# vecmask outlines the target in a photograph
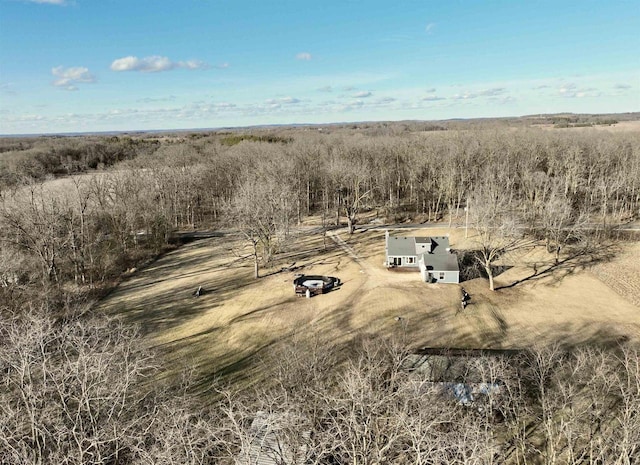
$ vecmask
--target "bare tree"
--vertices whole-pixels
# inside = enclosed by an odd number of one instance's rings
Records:
[[[566,244],[579,241],[583,239],[586,231],[588,216],[585,212],[576,212],[568,199],[558,190],[554,190],[541,206],[540,219],[541,228],[544,234],[547,252],[554,254],[556,264],[558,263],[561,250]]]
[[[144,408],[144,391],[138,391],[137,383],[150,367],[150,359],[139,352],[130,330],[106,320],[70,321],[61,328],[50,316],[40,311],[33,311],[16,318],[2,320],[0,326],[0,377],[3,387],[0,397],[0,451],[0,459],[5,463],[50,463],[95,464],[130,460],[142,442],[144,433],[151,422],[154,410]]]
[[[336,189],[337,207],[338,213],[341,206],[347,219],[349,233],[353,235],[356,225],[358,215],[372,192],[370,184],[371,174],[371,166],[368,160],[362,156],[358,157],[356,152],[351,151],[350,155],[343,155],[339,158],[335,159],[330,168]]]
[[[10,202],[6,202],[0,210],[0,223],[3,227],[0,236],[0,241],[11,246],[36,258],[41,266],[41,275],[44,283],[59,283],[59,262],[68,244],[68,238],[65,233],[64,216],[65,210],[64,199],[57,198],[43,191],[42,186],[30,185],[16,194]]]
[[[497,183],[488,180],[477,186],[472,194],[469,209],[469,214],[472,219],[476,233],[475,240],[479,249],[477,259],[487,275],[490,290],[495,290],[494,279],[494,265],[497,260],[505,257],[518,250],[533,244],[532,240],[524,238],[524,231],[519,220],[520,215],[518,211]]]
[[[293,203],[291,199],[292,195],[287,186],[279,183],[278,179],[263,177],[255,173],[247,173],[245,180],[237,189],[233,197],[227,206],[227,214],[232,223],[238,228],[251,245],[254,262],[254,270],[255,278],[259,278],[259,264],[261,260],[265,263],[269,263],[278,246],[278,235],[286,235],[292,216]]]

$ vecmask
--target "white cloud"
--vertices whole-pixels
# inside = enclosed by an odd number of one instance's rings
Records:
[[[296,55],[296,59],[298,60],[309,61],[312,59],[312,55],[310,53],[306,52],[301,52]]]
[[[505,94],[507,88],[501,87],[496,87],[477,91],[478,92],[470,92],[468,91],[461,94],[455,94],[451,99],[458,100],[468,100],[475,99],[481,97],[494,97]]]
[[[503,87],[499,87],[497,88],[492,88],[480,91],[478,94],[480,96],[496,96],[504,94],[507,90]]]
[[[216,103],[212,106],[217,109],[231,109],[236,107],[237,105],[233,103],[227,102],[218,102],[220,103]]]
[[[517,101],[514,97],[510,96],[505,96],[497,98],[499,103],[502,104],[506,104],[513,103]]]
[[[111,65],[111,69],[118,72],[125,71],[159,72],[173,69],[175,66],[167,57],[153,56],[140,59],[134,56],[126,57],[114,60]]]
[[[372,94],[372,92],[368,91],[362,91],[357,93],[352,96],[354,98],[366,98],[371,96]]]
[[[397,100],[396,99],[392,97],[384,97],[379,99],[375,102],[378,104],[388,104],[393,102]]]
[[[627,90],[632,88],[632,86],[628,84],[617,84],[613,87],[616,89],[621,90]]]
[[[427,89],[426,92],[431,94],[432,93],[436,92],[436,88],[429,88],[431,89]]]
[[[281,99],[281,102],[287,104],[292,104],[299,103],[300,101],[299,99],[291,97],[285,97]]]
[[[431,34],[434,29],[436,25],[436,23],[431,22],[426,25],[425,30],[426,33]]]
[[[462,94],[455,94],[452,98],[455,100],[465,100],[474,99],[478,97],[478,94],[469,92],[466,92]]]
[[[10,119],[10,121],[27,122],[40,121],[44,121],[45,117],[41,115],[32,114],[28,114],[26,115],[20,115],[16,117]]]
[[[333,90],[331,86],[329,85],[318,88],[317,90],[321,92],[332,92]]]
[[[148,57],[140,58],[133,56],[128,56],[114,60],[110,66],[111,70],[119,72],[125,71],[152,72],[159,72],[182,68],[190,70],[207,69],[209,66],[204,62],[197,60],[193,60],[173,62],[167,57],[154,55]]]
[[[361,109],[365,106],[365,102],[362,100],[353,100],[346,104],[339,105],[334,109],[340,112],[349,112],[355,110]]]
[[[175,97],[177,96],[171,95],[167,97],[147,97],[138,99],[137,102],[142,103],[153,103],[164,102],[173,101],[177,98]]]
[[[227,62],[226,62],[216,65],[216,68],[219,69],[226,69],[230,67],[230,64]]]
[[[559,88],[558,91],[561,94],[565,94],[573,92],[576,88],[577,87],[576,84],[572,83],[568,83]]]
[[[24,0],[30,3],[43,4],[61,5],[65,5],[67,3],[66,0]]]
[[[53,67],[51,71],[52,75],[57,78],[52,84],[57,87],[58,87],[71,91],[79,90],[75,84],[82,83],[92,83],[96,81],[95,77],[89,72],[88,68],[84,67],[76,67],[64,68],[63,66]]]
[[[600,97],[602,93],[596,89],[592,87],[582,88],[578,87],[575,83],[567,83],[559,88],[558,91],[561,97],[568,98]]]
[[[182,62],[178,62],[178,67],[179,67],[192,70],[203,69],[207,67],[207,64],[201,61],[197,60],[187,60],[189,61]]]
[[[300,103],[299,99],[292,97],[288,96],[283,98],[275,99],[270,99],[266,100],[266,103],[272,105],[291,104],[295,104]]]
[[[425,97],[421,100],[426,101],[436,101],[445,100],[445,98],[443,97],[438,96],[434,95],[430,95],[430,96]]]

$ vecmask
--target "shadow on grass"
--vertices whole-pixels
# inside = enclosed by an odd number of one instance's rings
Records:
[[[625,344],[631,339],[627,331],[623,332],[614,325],[604,324],[599,325],[597,330],[593,330],[593,323],[585,323],[577,324],[565,323],[554,329],[553,334],[558,334],[554,340],[549,337],[549,343],[556,343],[565,350],[570,350],[581,347],[592,346],[596,346],[604,348],[613,349]],[[546,340],[544,333],[541,340]],[[640,332],[640,327],[635,329]]]
[[[195,393],[208,394],[213,386],[222,383],[229,385],[240,386],[246,386],[260,381],[260,372],[265,373],[259,362],[264,354],[278,342],[274,340],[272,340],[237,358],[231,358],[226,361],[219,367],[215,369],[201,369],[200,375],[192,389]]]
[[[186,322],[206,312],[221,306],[226,300],[231,299],[242,289],[254,283],[253,279],[249,276],[238,277],[234,276],[225,277],[221,275],[220,279],[201,281],[202,287],[208,291],[198,298],[193,295],[194,289],[193,284],[187,283],[177,286],[171,286],[165,291],[156,290],[149,296],[126,297],[122,302],[107,303],[110,312],[119,315],[127,322],[139,325],[143,334],[161,332]]]
[[[253,263],[238,253],[231,254],[228,247],[239,246],[240,241],[231,243],[226,239],[212,238],[184,246],[163,256],[127,279],[100,305],[110,313],[120,315],[125,321],[139,326],[143,334],[154,335],[164,333],[218,307],[235,298],[245,288],[258,283],[252,276]],[[245,382],[253,372],[269,372],[263,367],[258,367],[257,357],[267,351],[270,346],[290,338],[289,330],[274,333],[268,326],[255,332],[255,324],[282,305],[291,307],[296,298],[292,295],[273,304],[248,309],[224,323],[212,321],[210,326],[175,340],[154,346],[164,355],[166,370],[162,375],[174,380],[185,367],[193,366],[197,374],[198,389],[204,389],[206,384],[215,378]],[[329,240],[326,251],[315,247],[323,241],[313,237],[301,243],[302,250],[276,256],[280,260],[300,263],[304,269],[317,265],[341,267],[342,251]],[[230,334],[242,334],[244,324],[249,324],[245,341],[229,344]],[[347,318],[339,322],[331,320],[323,322],[321,331],[349,323]],[[200,285],[205,292],[198,298],[192,294]],[[334,318],[343,319],[343,312],[331,312]]]
[[[239,291],[255,282],[250,271],[230,274],[225,272],[231,268],[242,269],[244,257],[231,257],[227,260],[220,259],[228,254],[226,239],[213,238],[186,245],[165,255],[127,279],[98,303],[99,307],[111,314],[120,316],[124,321],[138,325],[143,334],[160,332],[184,323],[204,313],[222,305],[226,301],[233,298]],[[198,298],[193,294],[201,285],[204,292]]]
[[[539,280],[546,277],[552,277],[555,281],[559,281],[577,271],[586,269],[587,267],[611,260],[616,255],[616,248],[612,245],[602,245],[597,248],[586,248],[578,250],[567,257],[541,270],[534,269],[534,273],[524,278],[517,280],[510,284],[496,287],[496,290],[511,288],[526,282]]]
[[[409,325],[420,324],[429,329],[430,337],[425,340],[416,330],[409,331],[409,336],[413,340],[412,347],[436,347],[445,348],[452,347],[464,349],[500,349],[504,348],[508,339],[510,327],[506,320],[497,309],[492,306],[487,310],[475,311],[467,309],[464,313],[458,312],[450,305],[439,309],[427,318],[419,319],[415,321],[409,321]]]
[[[327,236],[326,246],[322,246],[322,235],[315,235],[313,236],[304,236],[295,238],[293,244],[288,245],[288,250],[281,251],[274,256],[274,260],[270,267],[262,269],[261,277],[267,277],[285,272],[290,272],[294,271],[304,273],[305,269],[318,265],[325,265],[334,263],[339,261],[343,253],[339,246],[337,245]],[[299,247],[296,250],[292,250],[293,246]]]

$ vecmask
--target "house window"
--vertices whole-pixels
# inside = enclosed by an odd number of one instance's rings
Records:
[[[445,274],[444,272],[440,272],[439,275],[439,279],[442,280],[445,278]]]
[[[401,266],[401,257],[392,257],[391,260],[391,264],[394,266]]]
[[[405,257],[406,259],[406,263],[409,264],[415,264],[415,257]]]

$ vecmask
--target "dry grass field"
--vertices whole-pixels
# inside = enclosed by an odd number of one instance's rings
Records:
[[[534,126],[546,130],[567,131],[589,131],[593,129],[600,131],[632,133],[640,132],[640,121],[635,120],[633,121],[621,121],[617,123],[609,125],[599,125],[563,128],[558,128],[553,124],[542,124],[536,125]]]
[[[459,302],[460,286],[443,284],[427,285],[421,282],[418,273],[388,271],[382,267],[384,256],[384,230],[357,231],[351,238],[344,232],[326,238],[326,251],[320,235],[300,235],[291,244],[278,266],[295,264],[296,271],[263,270],[264,278],[252,279],[252,262],[239,237],[227,236],[195,241],[163,256],[146,268],[133,274],[99,304],[101,308],[140,325],[149,346],[160,348],[166,355],[166,374],[171,377],[186,367],[194,366],[205,386],[214,376],[257,381],[263,369],[261,362],[278,344],[300,338],[348,347],[355,338],[368,333],[400,338],[411,347],[443,347],[518,348],[555,342],[566,344],[611,343],[626,339],[640,340],[640,309],[633,293],[625,295],[625,288],[638,289],[640,243],[602,251],[602,256],[613,255],[613,261],[599,264],[595,256],[564,257],[556,267],[543,247],[535,247],[510,258],[512,267],[496,278],[496,285],[503,288],[495,292],[489,291],[486,280],[479,278],[462,284],[472,297],[471,304],[463,312]],[[340,278],[343,284],[338,290],[308,299],[294,296],[292,283],[295,273],[332,275]],[[465,239],[463,229],[429,229],[421,231],[393,231],[405,235],[450,235],[452,248],[473,248],[473,238]],[[191,295],[201,285],[206,292],[200,298]]]

